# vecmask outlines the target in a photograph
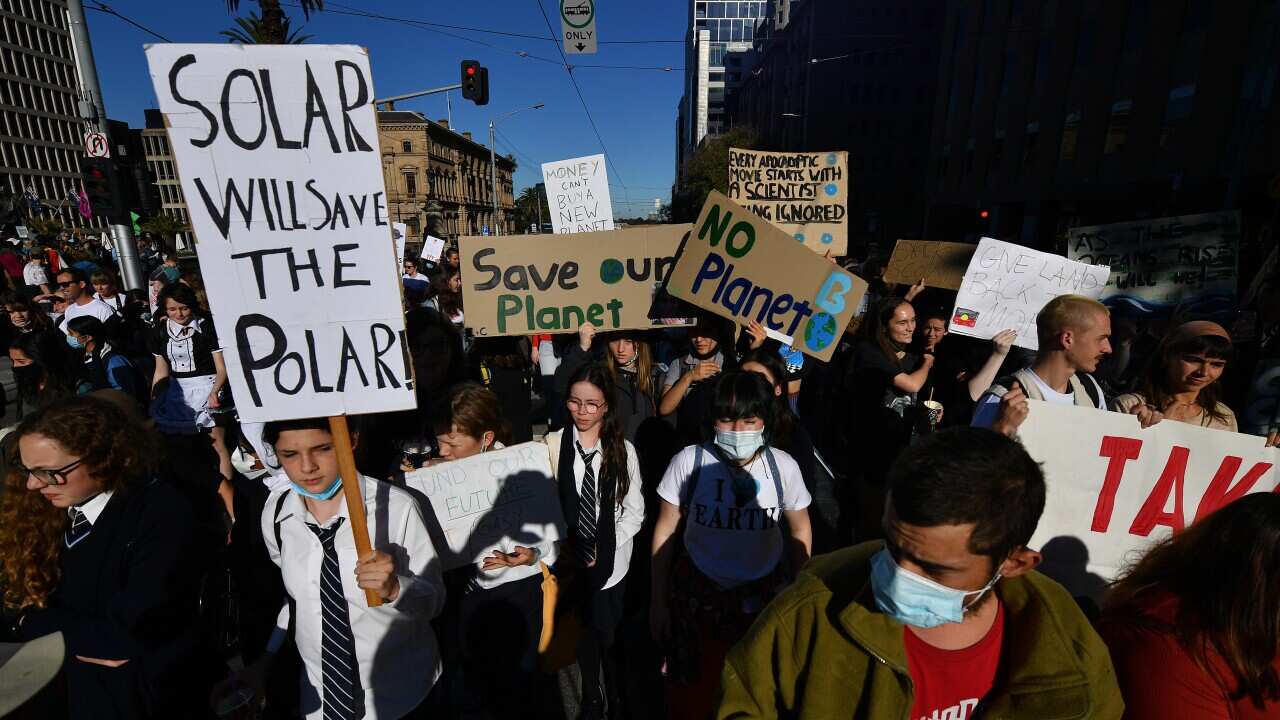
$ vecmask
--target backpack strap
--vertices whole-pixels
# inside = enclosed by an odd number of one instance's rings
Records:
[[[765,455],[769,470],[774,479],[775,488],[779,507],[781,509],[783,502],[783,487],[781,477],[775,457],[771,447],[766,445],[765,448]]]
[[[1094,379],[1087,373],[1081,372],[1077,372],[1073,377],[1083,389],[1090,400],[1093,408],[1105,408],[1102,402],[1101,392]]]

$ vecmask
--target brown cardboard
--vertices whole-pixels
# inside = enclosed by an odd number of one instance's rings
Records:
[[[459,243],[466,325],[478,336],[489,336],[576,332],[582,322],[593,322],[600,330],[641,329],[668,324],[648,319],[654,292],[670,271],[680,242],[691,225],[644,226],[619,230],[565,234],[461,237]],[[530,302],[533,308],[533,322],[528,321]]]
[[[774,226],[717,192],[712,191],[683,247],[667,287],[670,294],[743,325],[753,318],[775,331],[791,337],[794,348],[822,360],[829,360],[868,287],[867,283],[800,245]]]
[[[846,151],[801,152],[770,152],[729,148],[727,197],[769,221],[793,239],[820,254],[829,252],[832,257],[846,255],[848,234],[847,206],[849,177]]]
[[[927,286],[954,290],[960,289],[965,272],[976,249],[974,244],[936,241],[898,239],[882,280],[890,284],[900,283],[914,285],[923,277]]]

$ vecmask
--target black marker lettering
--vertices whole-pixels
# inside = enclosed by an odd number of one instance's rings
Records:
[[[214,140],[218,133],[219,125],[215,116],[210,110],[198,101],[188,99],[182,96],[177,87],[177,81],[178,75],[184,68],[197,62],[194,54],[187,54],[180,57],[171,68],[168,76],[170,92],[177,103],[194,108],[202,114],[209,124],[209,131],[204,139],[193,139],[189,142],[194,146],[200,148],[208,147]]]
[[[371,280],[349,280],[343,278],[343,267],[357,267],[357,263],[347,263],[342,260],[341,254],[346,251],[356,249],[360,246],[355,243],[336,244],[333,248],[334,252],[334,288],[353,286],[367,286],[371,285]]]

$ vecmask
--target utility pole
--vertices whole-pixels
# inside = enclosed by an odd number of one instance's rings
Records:
[[[68,19],[78,68],[82,93],[89,97],[80,101],[80,115],[96,130],[105,132],[107,127],[107,117],[84,13],[82,0],[68,0]],[[111,237],[115,246],[123,286],[126,291],[145,288],[137,247],[132,234],[132,222],[128,215],[128,207],[117,208],[114,217],[108,218]]]
[[[495,143],[495,125],[492,119],[489,123],[489,145],[491,165],[491,190],[493,233],[495,236],[501,234],[499,229],[500,225],[498,221],[498,189],[496,183],[496,166]]]

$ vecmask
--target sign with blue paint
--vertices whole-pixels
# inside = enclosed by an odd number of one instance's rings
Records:
[[[755,320],[771,330],[792,337],[795,349],[824,361],[830,358],[868,287],[866,282],[811,251],[762,218],[718,192],[712,191],[683,246],[667,285],[669,294],[742,324]]]
[[[730,148],[727,197],[773,224],[795,240],[820,254],[828,252],[834,257],[846,254],[848,234],[847,202],[848,198],[847,151],[805,152],[771,152]]]

